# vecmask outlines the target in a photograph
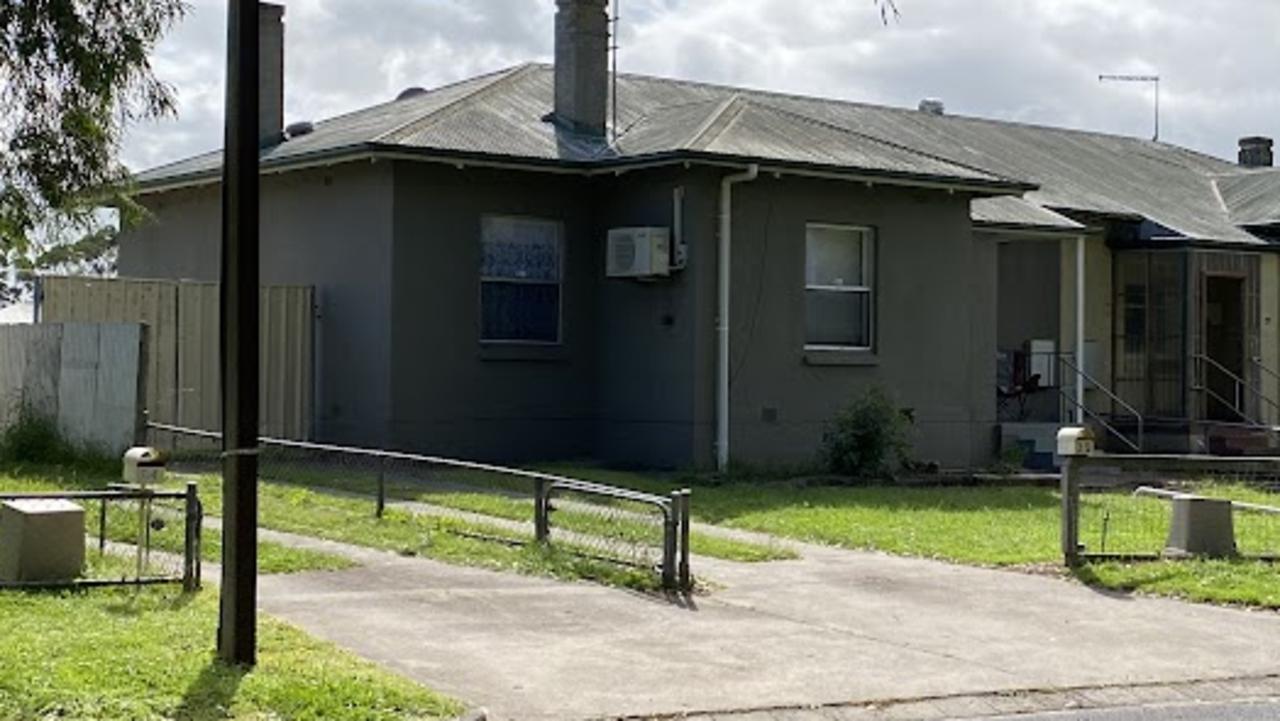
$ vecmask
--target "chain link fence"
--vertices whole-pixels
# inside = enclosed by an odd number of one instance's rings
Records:
[[[666,589],[690,589],[693,582],[688,559],[688,491],[663,496],[534,471],[418,454],[267,438],[259,438],[258,470],[261,481],[368,503],[369,513],[382,517],[387,510],[458,518],[494,529],[494,541],[542,544],[590,559],[655,572]],[[220,433],[162,424],[149,424],[149,444],[169,452],[171,472],[210,475],[220,475]]]
[[[1064,458],[1063,477],[1063,553],[1068,563],[1101,559],[1134,560],[1189,557],[1232,557],[1273,561],[1280,558],[1280,459],[1158,455],[1093,455]]]
[[[201,587],[200,539],[203,511],[195,484],[188,484],[183,491],[169,491],[120,486],[98,491],[66,491],[0,494],[0,504],[7,504],[5,519],[17,525],[18,515],[27,510],[39,511],[53,501],[63,513],[72,508],[70,530],[84,542],[82,568],[77,576],[49,580],[21,578],[0,582],[0,587],[180,584],[189,592]],[[46,564],[50,548],[57,548],[56,553],[77,555],[73,539],[51,538],[48,522],[33,524],[29,533],[7,528],[0,536],[15,547],[0,550],[16,568],[25,564],[19,559],[34,554]]]

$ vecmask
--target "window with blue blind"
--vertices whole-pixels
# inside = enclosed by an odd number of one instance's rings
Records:
[[[561,304],[563,248],[563,225],[557,221],[509,216],[487,216],[482,219],[481,302],[481,340],[485,342],[556,344],[561,341]]]

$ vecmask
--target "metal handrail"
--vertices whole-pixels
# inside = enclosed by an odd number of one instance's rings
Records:
[[[1136,452],[1141,453],[1142,449],[1140,445],[1141,441],[1141,433],[1139,436],[1139,441],[1137,445],[1136,443],[1109,423],[1099,414],[1084,405],[1079,403],[1063,390],[1060,395],[1073,406],[1080,409],[1086,415],[1127,445],[1131,449]],[[1139,416],[1139,423],[1141,426],[1141,420]]]
[[[1232,411],[1243,421],[1246,427],[1259,427],[1263,425],[1247,414],[1233,402],[1225,398],[1220,394],[1207,386],[1207,384],[1202,383],[1194,385],[1192,389],[1198,391],[1205,396],[1215,400]]]
[[[1067,367],[1076,378],[1076,382],[1086,381],[1128,412],[1136,419],[1137,427],[1137,440],[1136,444],[1106,421],[1098,414],[1068,395],[1065,390],[1061,391],[1062,395],[1075,407],[1081,410],[1123,441],[1131,448],[1140,453],[1144,445],[1144,420],[1141,413],[1134,407],[1091,376],[1076,364],[1067,358],[1065,354],[1059,354],[1058,359],[1059,363]]]
[[[1265,374],[1280,383],[1280,374],[1263,363],[1262,358],[1256,356],[1250,359],[1251,363]],[[1265,393],[1261,393],[1263,389],[1259,388],[1261,395],[1271,406],[1277,410],[1277,418],[1280,419],[1280,404],[1265,397]]]
[[[1229,407],[1246,422],[1256,426],[1261,426],[1265,425],[1248,414],[1242,407],[1242,389],[1260,400],[1280,413],[1280,405],[1268,398],[1258,389],[1216,360],[1206,354],[1198,353],[1193,355],[1194,360],[1210,365],[1234,382],[1237,399],[1234,404],[1223,398],[1217,393],[1208,387],[1207,380],[1200,374],[1198,389],[1202,392],[1211,395],[1221,403]]]
[[[1265,365],[1260,357],[1255,357],[1250,359],[1251,363],[1260,369],[1266,374],[1280,382],[1280,374]]]

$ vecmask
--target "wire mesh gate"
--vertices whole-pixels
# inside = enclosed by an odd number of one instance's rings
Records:
[[[372,500],[371,511],[380,518],[390,509],[431,515],[454,514],[477,518],[504,530],[503,541],[515,539],[522,543],[542,543],[590,559],[654,572],[668,590],[688,590],[694,585],[689,560],[690,492],[686,489],[660,495],[543,472],[419,454],[270,438],[259,438],[259,477],[265,482]],[[172,471],[218,474],[221,433],[152,422],[149,443],[170,450]]]
[[[691,493],[688,489],[679,490],[666,497],[600,484],[565,478],[541,477],[535,479],[535,538],[541,542],[553,542],[553,537],[562,539],[559,544],[590,556],[634,566],[659,569],[663,587],[671,589],[689,589],[692,585],[689,558],[689,509]],[[656,548],[659,558],[654,558]]]
[[[27,587],[180,584],[188,591],[199,589],[201,582],[201,539],[203,510],[195,483],[189,483],[184,490],[174,491],[127,487],[117,487],[104,490],[0,493],[0,503],[12,501],[69,501],[83,508],[86,529],[84,563],[79,576],[57,581],[20,581],[0,582],[0,588]]]
[[[1219,528],[1209,529],[1224,538],[1219,556],[1270,561],[1280,560],[1280,458],[1095,454],[1063,458],[1062,482],[1062,553],[1068,565],[1091,560],[1152,560],[1190,555],[1182,547],[1186,530],[1186,503],[1217,506],[1222,516]]]

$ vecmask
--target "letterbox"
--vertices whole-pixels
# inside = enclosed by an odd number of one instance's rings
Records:
[[[130,449],[124,454],[122,479],[125,483],[143,486],[159,484],[164,480],[165,458],[163,453],[157,449],[149,447],[135,447]]]
[[[1094,448],[1094,434],[1086,427],[1064,427],[1059,430],[1057,436],[1057,456],[1081,456],[1093,454]]]

